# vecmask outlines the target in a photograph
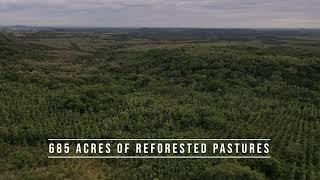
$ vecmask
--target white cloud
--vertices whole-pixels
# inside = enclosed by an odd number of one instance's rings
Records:
[[[219,0],[49,0],[0,0],[0,24],[27,24],[50,25],[68,25],[91,26],[159,26],[212,27],[314,27],[319,27],[320,11],[320,0]]]

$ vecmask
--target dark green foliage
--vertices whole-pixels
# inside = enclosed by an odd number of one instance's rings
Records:
[[[207,179],[224,180],[235,180],[239,179],[248,180],[261,180],[266,179],[263,175],[253,170],[252,170],[247,166],[242,166],[237,164],[229,163],[222,163],[213,167],[208,167],[205,171],[203,175],[203,179]]]
[[[303,33],[287,31],[217,30],[196,30],[114,29],[68,30],[58,29],[51,32],[44,31],[24,34],[24,38],[16,38],[4,33],[0,36],[0,180],[6,176],[14,178],[47,179],[51,177],[66,178],[93,177],[86,169],[102,178],[167,179],[320,179],[320,67],[319,50],[310,45],[310,37],[319,37],[319,32],[310,30]],[[143,160],[53,161],[46,158],[47,138],[271,138],[271,160],[232,160],[228,161],[210,160]],[[63,39],[66,45],[60,47],[52,43],[51,38],[56,42]],[[306,38],[303,45],[296,43],[295,36]],[[90,50],[78,43],[79,39],[85,40]]]

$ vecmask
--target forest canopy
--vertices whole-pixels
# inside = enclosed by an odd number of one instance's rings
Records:
[[[215,179],[320,179],[320,83],[320,32],[315,30],[289,30],[177,29],[57,29],[30,31],[0,31],[0,178],[17,178],[44,179],[52,177],[69,178],[91,177],[113,179],[130,178],[137,179]],[[263,160],[213,160],[207,159],[189,160],[51,160],[47,158],[47,138],[271,138],[270,151],[271,159]]]

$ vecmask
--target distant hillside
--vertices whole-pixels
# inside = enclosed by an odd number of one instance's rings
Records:
[[[10,42],[13,40],[10,38],[6,35],[0,32],[0,42]]]
[[[5,32],[36,32],[40,30],[39,28],[32,26],[16,25],[14,26],[6,26],[0,27],[0,31]]]

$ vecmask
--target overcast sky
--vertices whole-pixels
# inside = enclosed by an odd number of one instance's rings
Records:
[[[51,26],[55,25],[66,26],[90,26],[113,27],[241,27],[280,28],[320,28],[320,0],[49,0],[0,0],[0,25],[14,25],[18,24],[27,25],[38,25]]]

